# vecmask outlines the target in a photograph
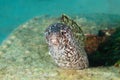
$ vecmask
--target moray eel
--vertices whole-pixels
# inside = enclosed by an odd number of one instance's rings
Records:
[[[48,27],[47,28],[45,31],[45,35],[47,43],[49,47],[49,53],[54,60],[57,65],[62,68],[67,69],[83,69],[88,67],[89,65],[88,59],[86,53],[84,49],[83,42],[83,41],[78,39],[80,38],[75,36],[75,32],[72,27],[62,22],[58,23],[60,22],[56,23],[53,24]],[[76,34],[78,34],[77,32]]]

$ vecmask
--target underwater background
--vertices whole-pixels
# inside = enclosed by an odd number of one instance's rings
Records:
[[[120,80],[120,7],[120,0],[0,0],[0,80]],[[76,24],[80,27],[85,35],[84,48],[85,49],[88,56],[89,63],[89,67],[87,69],[79,70],[73,70],[63,69],[57,66],[52,58],[49,54],[48,46],[45,39],[45,29],[51,24],[58,22],[60,22],[61,14],[64,14],[63,13],[70,17]]]
[[[36,16],[44,15],[49,16],[49,15],[54,16],[59,16],[64,13],[70,15],[79,16],[81,14],[87,14],[87,17],[88,15],[90,19],[91,17],[91,13],[93,18],[95,16],[93,15],[97,13],[101,14],[105,14],[120,15],[120,0],[0,0],[0,44],[11,32],[12,31],[21,24],[25,23],[27,21],[32,18]],[[97,18],[101,18],[103,16],[97,15],[97,16],[95,15]],[[118,18],[117,16],[116,18]]]

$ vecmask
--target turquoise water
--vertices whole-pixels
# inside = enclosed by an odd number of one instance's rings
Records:
[[[25,23],[28,20],[36,16],[45,15],[59,16],[60,15],[63,13],[65,13],[69,15],[74,15],[88,13],[86,14],[93,13],[103,13],[118,14],[119,16],[120,12],[120,0],[0,0],[0,44],[11,32],[12,31],[21,24]]]

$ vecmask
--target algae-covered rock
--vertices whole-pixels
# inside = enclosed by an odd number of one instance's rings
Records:
[[[102,31],[103,34],[100,34],[96,37],[99,37],[99,39],[97,39],[97,42],[99,42],[95,44],[96,40],[94,39],[92,39],[92,41],[94,40],[94,42],[91,43],[93,43],[92,46],[93,44],[98,45],[96,46],[95,46],[96,51],[95,49],[94,52],[91,54],[89,54],[89,59],[91,66],[110,66],[115,64],[116,66],[119,65],[120,55],[120,46],[119,48],[120,44],[120,39],[119,41],[120,34],[119,29],[120,31],[120,27],[119,27],[115,29],[103,30]],[[90,43],[91,41],[89,40],[88,42]],[[92,50],[91,48],[89,51],[89,53],[91,49]],[[100,39],[101,36],[102,39]],[[94,48],[94,47],[90,46],[93,48]],[[99,32],[101,33],[101,31]],[[101,41],[98,41],[99,40]]]
[[[120,27],[119,27],[117,28],[116,28],[114,33],[109,37],[107,41],[103,43],[100,47],[99,52],[103,54],[101,55],[106,57],[106,59],[103,59],[107,61],[106,64],[109,65],[114,65],[116,61],[117,62],[119,59],[120,61]]]
[[[56,22],[58,18],[54,18],[50,17],[49,18],[43,17],[37,17],[33,19],[20,26],[11,33],[8,38],[4,41],[0,47],[0,80],[99,80],[119,80],[120,76],[120,70],[119,69],[112,66],[110,67],[100,67],[90,68],[82,70],[65,70],[58,67],[51,58],[48,53],[48,47],[46,44],[44,35],[44,31],[46,27],[52,23]],[[85,27],[82,28],[84,32],[89,30],[90,26],[89,28]],[[79,22],[79,18],[78,21],[76,22]]]

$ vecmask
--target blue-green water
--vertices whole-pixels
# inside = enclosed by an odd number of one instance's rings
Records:
[[[21,24],[32,18],[36,16],[43,15],[50,15],[54,16],[56,15],[58,16],[62,14],[63,13],[65,13],[69,15],[74,15],[88,13],[86,14],[93,13],[99,13],[116,14],[120,15],[120,0],[0,0],[0,43],[9,35],[12,30],[13,30]]]

